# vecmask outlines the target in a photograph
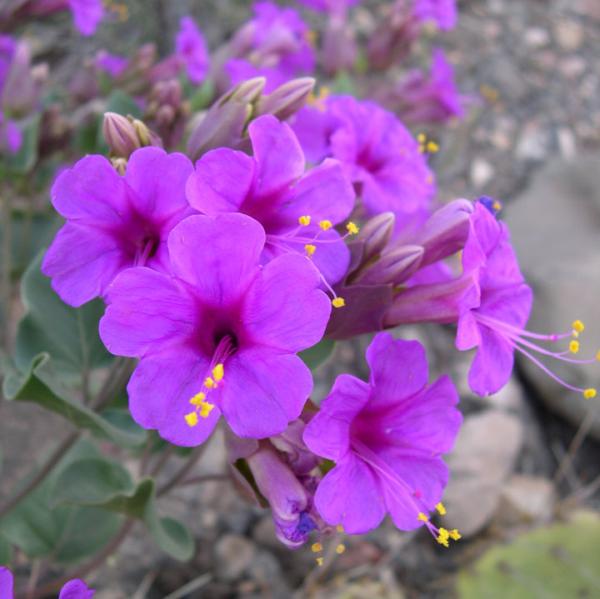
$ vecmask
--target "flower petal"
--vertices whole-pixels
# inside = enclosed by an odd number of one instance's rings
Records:
[[[342,525],[347,534],[363,534],[377,527],[385,516],[385,508],[382,494],[376,477],[370,468],[359,458],[349,453],[345,459],[337,464],[321,481],[315,494],[315,507],[324,520],[331,525]]]
[[[239,351],[225,362],[225,375],[220,390],[220,407],[227,422],[237,436],[243,437],[262,438],[281,433],[291,421],[299,416],[306,401],[312,390],[312,375],[301,359],[294,355],[283,355],[270,350],[257,348]]]
[[[235,212],[239,211],[244,201],[248,197],[254,178],[255,164],[253,159],[244,153],[226,148],[220,148],[207,153],[196,163],[195,172],[189,179],[187,185],[187,197],[192,206],[203,213],[211,215],[222,212]]]
[[[182,343],[193,334],[196,316],[194,303],[183,287],[179,285],[169,276],[144,267],[126,269],[115,280],[108,290],[107,297],[108,306],[104,315],[100,322],[100,335],[104,343],[111,353],[131,357],[141,357],[150,351],[159,351],[174,343]]]
[[[79,579],[74,579],[67,582],[61,589],[58,599],[92,599],[95,593],[95,591],[89,588],[83,580]]]
[[[290,352],[297,352],[312,346],[321,340],[331,311],[330,299],[319,289],[320,280],[318,274],[305,257],[298,254],[287,254],[276,258],[267,264],[248,289],[242,316],[246,329],[255,343]]]
[[[168,240],[169,252],[174,273],[195,287],[203,301],[213,305],[219,305],[239,299],[258,270],[259,259],[265,243],[265,234],[261,225],[253,219],[243,214],[234,213],[214,216],[190,216],[176,226],[171,232]]]
[[[133,152],[128,161],[125,179],[129,185],[136,193],[132,195],[132,199],[138,211],[142,214],[164,220],[171,218],[175,214],[187,211],[192,212],[185,195],[186,183],[193,170],[192,162],[181,153],[168,154],[160,148],[154,147],[144,147]]]
[[[93,155],[85,157],[76,163],[74,167],[61,173],[53,185],[51,192],[52,203],[56,210],[65,218],[83,221],[92,225],[121,223],[122,215],[128,210],[128,193],[127,186],[123,178],[119,176],[108,160],[102,156]]]
[[[264,115],[251,122],[248,128],[257,167],[256,186],[255,195],[264,197],[288,187],[304,173],[305,165],[304,154],[296,137],[289,125],[280,121],[271,115]]]
[[[139,425],[147,429],[157,429],[161,437],[177,445],[186,446],[196,446],[205,441],[211,434],[220,416],[220,410],[216,406],[207,418],[199,418],[196,426],[190,428],[185,419],[185,415],[193,411],[193,407],[189,404],[190,399],[200,391],[209,367],[209,360],[193,352],[183,346],[179,346],[160,353],[148,355],[140,361],[128,385],[129,405],[132,416]]]
[[[369,400],[370,388],[368,384],[353,376],[346,374],[338,376],[330,393],[323,401],[318,412],[306,426],[303,436],[304,441],[311,451],[322,457],[336,461],[340,461],[348,453],[350,436],[350,428],[354,419]]]
[[[391,404],[398,404],[403,398],[409,398],[420,391],[428,382],[428,367],[424,349],[422,345],[415,341],[394,340],[390,333],[378,333],[366,350],[366,358],[371,370],[370,380],[373,391],[371,405],[375,404],[380,407]]]
[[[103,295],[107,287],[122,268],[128,264],[126,258],[112,236],[90,226],[69,222],[58,231],[53,242],[45,254],[41,269],[44,274],[52,278],[52,287],[65,303],[77,307],[96,297]]]

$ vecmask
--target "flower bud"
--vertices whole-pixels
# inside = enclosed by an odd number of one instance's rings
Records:
[[[362,226],[359,233],[351,244],[362,244],[362,259],[365,262],[382,252],[390,240],[394,229],[395,221],[395,215],[391,212],[385,212],[371,218],[367,223]]]
[[[106,112],[104,118],[102,128],[104,138],[109,148],[110,154],[114,157],[118,157],[127,159],[135,150],[147,144],[142,144],[139,137],[135,126],[128,118],[113,112]]]
[[[311,76],[290,81],[278,87],[270,94],[259,98],[256,110],[256,116],[267,114],[272,114],[281,120],[285,120],[293,115],[301,109],[305,104],[307,99],[314,88],[316,81]]]
[[[424,248],[416,245],[406,245],[389,250],[382,254],[380,258],[372,265],[363,271],[354,279],[356,283],[367,284],[381,284],[392,283],[397,285],[407,280],[420,267],[424,252]]]

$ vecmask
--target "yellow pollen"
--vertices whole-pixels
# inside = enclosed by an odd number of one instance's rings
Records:
[[[319,223],[319,227],[324,231],[326,231],[330,229],[333,225],[331,221],[329,220],[321,220]]]
[[[419,133],[417,137],[418,142],[422,144],[424,144],[426,141],[426,135],[423,133]]]
[[[580,348],[580,345],[578,341],[574,340],[571,340],[569,344],[569,351],[574,354],[578,353]]]
[[[585,327],[584,323],[580,320],[576,320],[572,323],[572,327],[576,332],[581,333],[584,331]]]
[[[453,529],[449,531],[449,534],[450,538],[456,541],[457,541],[462,538],[462,536],[457,529]]]
[[[348,222],[346,226],[347,231],[350,235],[354,235],[358,234],[359,230],[360,230],[354,222]]]
[[[204,401],[206,398],[206,394],[202,392],[199,392],[194,396],[190,399],[189,403],[195,406],[201,406]]]
[[[300,216],[298,220],[299,224],[303,226],[307,226],[310,225],[311,221],[311,216],[307,215],[302,215],[304,216]]]
[[[322,557],[318,557],[317,559],[316,557],[316,562],[319,567],[322,567],[324,562],[324,558]]]
[[[344,544],[342,543],[341,543],[336,546],[336,552],[339,556],[340,555],[345,552],[346,548]]]
[[[448,530],[444,528],[439,528],[439,534],[437,538],[436,539],[437,542],[445,547],[449,547],[449,542],[450,534]]]
[[[317,248],[316,247],[314,244],[306,244],[304,247],[305,250],[307,255],[310,257],[314,254]]]
[[[332,300],[332,303],[333,307],[338,308],[344,307],[345,305],[345,301],[343,297],[339,297],[339,296]]]
[[[198,423],[198,416],[196,412],[192,412],[185,415],[185,419],[187,424],[191,427],[195,427]]]
[[[435,508],[441,516],[442,516],[446,515],[447,511],[445,507],[442,502],[438,502],[440,503],[436,504]]]
[[[336,526],[336,531],[339,533],[343,533],[345,532],[343,526],[340,524]]]
[[[597,394],[597,390],[594,388],[588,388],[583,391],[583,395],[585,399],[591,399],[595,398]]]
[[[437,153],[440,149],[438,144],[435,142],[431,140],[427,142],[426,148],[427,152],[432,153]]]
[[[212,373],[213,377],[216,382],[220,382],[223,379],[224,375],[224,366],[221,362],[213,368]]]
[[[322,551],[323,549],[323,547],[321,543],[320,542],[316,542],[311,545],[311,551],[314,553],[318,553]]]
[[[579,338],[580,333],[575,330],[572,330],[572,335],[575,339]]]
[[[596,360],[599,361],[600,361],[600,350],[599,350],[596,355]]]
[[[204,381],[204,386],[209,389],[212,389],[216,387],[216,383],[215,382],[211,377],[207,377]]]
[[[209,402],[203,402],[200,407],[200,411],[199,413],[202,418],[208,418],[208,417],[212,411],[214,409],[215,405]]]
[[[492,206],[495,211],[498,212],[501,210],[502,210],[502,203],[497,200],[493,202]]]
[[[418,520],[425,523],[429,521],[429,520],[428,516],[421,512],[418,515]]]

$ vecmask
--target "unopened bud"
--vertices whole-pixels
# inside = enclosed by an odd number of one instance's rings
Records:
[[[356,238],[352,243],[358,243],[363,245],[362,254],[363,261],[366,261],[380,253],[381,253],[390,240],[394,229],[395,221],[395,215],[391,212],[384,212],[372,218],[364,224]]]
[[[102,128],[104,137],[109,148],[110,154],[114,157],[118,157],[127,159],[134,151],[143,145],[140,141],[135,126],[128,118],[113,112],[107,112],[104,116],[103,124]]]
[[[362,284],[383,284],[392,283],[396,285],[406,281],[419,268],[425,251],[422,247],[413,245],[408,245],[395,248],[382,254],[380,258],[372,265],[363,271],[356,277],[355,282]]]
[[[257,77],[245,81],[235,86],[221,97],[215,104],[221,105],[232,100],[243,103],[255,103],[260,97],[266,84],[266,78],[262,77]]]
[[[290,81],[278,87],[269,95],[263,96],[259,99],[257,104],[256,115],[272,114],[281,120],[286,120],[300,110],[305,104],[307,99],[313,90],[316,82],[314,78],[306,77]]]

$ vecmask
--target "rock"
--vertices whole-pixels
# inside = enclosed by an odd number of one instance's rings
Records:
[[[499,503],[504,483],[512,472],[523,442],[523,427],[519,419],[513,415],[495,410],[490,410],[467,417],[459,434],[455,448],[448,458],[451,475],[444,499],[447,509],[447,514],[444,518],[445,526],[458,529],[464,537],[472,536],[488,524],[494,516]]]
[[[478,157],[473,160],[470,171],[470,176],[472,184],[476,187],[483,187],[492,179],[495,173],[494,167],[486,160]]]
[[[524,36],[524,40],[527,45],[532,48],[540,48],[548,45],[550,41],[550,37],[548,31],[542,28],[538,27],[533,27],[527,29]]]
[[[255,547],[252,542],[241,536],[232,534],[226,534],[219,539],[215,547],[215,557],[218,576],[224,580],[231,581],[238,579],[249,569],[255,558]]]
[[[506,221],[511,229],[512,238],[523,272],[535,293],[535,301],[528,329],[548,332],[569,331],[573,320],[580,319],[585,323],[586,329],[580,338],[581,346],[580,357],[594,357],[600,343],[600,324],[598,302],[600,295],[600,154],[581,157],[574,161],[554,160],[537,173],[528,189],[508,207]],[[586,400],[578,393],[570,391],[558,384],[528,359],[521,359],[522,371],[546,405],[575,425],[579,424],[600,399]],[[585,366],[569,364],[553,359],[544,361],[558,376],[579,387],[600,387],[600,367],[598,363]],[[600,420],[596,420],[590,432],[596,439],[600,439]],[[565,350],[566,341],[556,347]]]
[[[548,148],[548,133],[538,126],[531,124],[525,128],[518,141],[515,154],[518,159],[523,160],[541,161],[546,157]]]
[[[518,475],[513,475],[507,482],[503,489],[499,511],[499,519],[505,524],[516,524],[523,520],[533,522],[547,522],[552,520],[555,497],[555,492],[551,481],[542,477]]]
[[[560,47],[566,51],[577,51],[581,46],[585,37],[583,28],[577,22],[561,19],[556,22],[554,29],[554,35]]]

